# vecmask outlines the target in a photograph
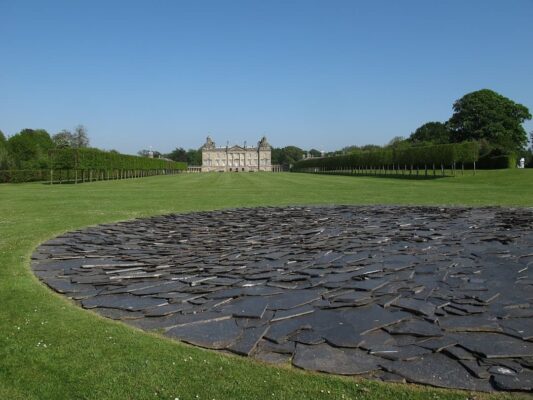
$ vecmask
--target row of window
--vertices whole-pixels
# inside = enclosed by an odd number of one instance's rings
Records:
[[[246,164],[243,160],[229,160],[227,164],[229,166],[246,166],[246,165],[250,166],[255,165],[257,164],[257,160],[254,160],[248,159]],[[213,160],[209,159],[205,161],[208,166],[226,166],[226,160]],[[268,165],[268,159],[263,159],[261,160],[260,161],[260,165]]]

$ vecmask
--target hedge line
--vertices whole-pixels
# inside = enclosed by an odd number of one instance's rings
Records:
[[[43,181],[49,179],[49,170],[0,170],[0,183],[21,183],[28,182]]]
[[[414,169],[433,167],[453,166],[457,163],[475,163],[478,159],[479,148],[477,142],[463,142],[465,143],[424,146],[416,146],[396,149],[391,148],[367,151],[358,151],[350,154],[337,156],[308,159],[296,162],[292,169],[295,171],[328,171],[363,168],[368,169],[388,169],[391,167],[394,169],[401,169],[405,168]]]
[[[49,151],[50,159],[50,168],[55,170],[57,169],[102,170],[154,170],[158,169],[175,170],[185,170],[187,167],[186,163],[143,157],[128,155],[89,148],[87,149],[57,149]]]

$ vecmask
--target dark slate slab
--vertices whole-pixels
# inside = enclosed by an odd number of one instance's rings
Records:
[[[323,344],[312,346],[298,344],[293,359],[293,365],[306,370],[318,371],[338,374],[341,375],[357,375],[371,372],[379,369],[379,359],[361,350],[355,349],[339,349]]]
[[[433,323],[418,319],[410,319],[412,320],[403,321],[397,324],[391,325],[384,328],[388,333],[396,335],[410,335],[424,337],[435,337],[442,336],[443,333],[439,326]]]
[[[457,333],[452,336],[458,343],[462,347],[472,352],[479,354],[485,358],[514,358],[527,357],[533,355],[533,343],[520,340],[506,335],[494,333]]]
[[[436,308],[432,303],[424,301],[406,298],[402,297],[392,303],[392,305],[414,313],[430,317],[433,316]]]
[[[217,349],[223,349],[235,344],[241,335],[242,331],[233,319],[225,319],[227,320],[184,325],[173,328],[166,332],[167,336],[179,339],[185,342],[206,348]]]
[[[227,349],[238,354],[247,356],[250,355],[269,328],[269,326],[267,325],[257,327],[244,329],[242,333],[241,337],[227,347]]]
[[[138,311],[167,304],[167,301],[163,299],[158,299],[150,297],[142,297],[126,294],[120,295],[112,295],[92,297],[81,301],[84,308],[93,308],[98,307],[122,309],[132,311]]]
[[[257,297],[250,297],[246,296],[246,297],[239,298],[231,302],[226,306],[222,308],[223,311],[229,313],[236,317],[247,318],[261,318],[266,310],[268,303],[267,298]]]
[[[498,322],[494,318],[490,318],[486,316],[451,316],[439,318],[438,322],[440,327],[445,330],[451,332],[501,332],[502,330]]]
[[[412,362],[395,362],[386,367],[389,371],[404,377],[408,381],[414,383],[427,384],[432,386],[448,388],[456,388],[468,390],[483,391],[492,391],[491,385],[485,380],[475,378],[460,364],[440,353],[432,353]]]
[[[501,390],[516,391],[522,391],[529,392],[533,391],[533,371],[529,371],[514,375],[509,375],[495,374],[492,376],[493,382],[496,387]]]

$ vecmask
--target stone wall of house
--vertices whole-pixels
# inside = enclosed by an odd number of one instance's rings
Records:
[[[224,147],[217,147],[209,136],[201,149],[202,153],[202,172],[239,172],[272,171],[271,158],[271,147],[264,136],[256,147],[242,147],[237,145]]]

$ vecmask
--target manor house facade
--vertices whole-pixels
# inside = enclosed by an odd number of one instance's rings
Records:
[[[238,146],[238,145],[222,147],[217,147],[210,137],[207,137],[205,144],[201,147],[202,155],[202,163],[201,172],[231,172],[272,171],[271,158],[271,148],[265,136],[258,143],[257,147]]]

